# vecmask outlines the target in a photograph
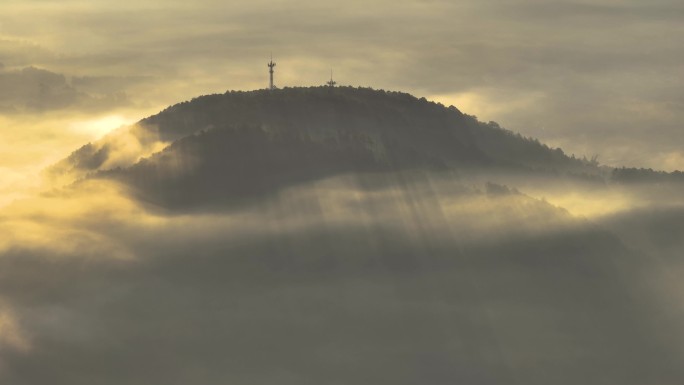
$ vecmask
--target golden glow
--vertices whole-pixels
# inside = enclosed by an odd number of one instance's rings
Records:
[[[155,214],[128,197],[125,190],[113,183],[98,181],[81,182],[73,188],[58,189],[51,193],[20,200],[4,208],[0,213],[0,252],[13,248],[48,250],[55,255],[97,255],[103,258],[135,259],[135,252],[129,249],[126,240],[142,236],[172,238],[169,234],[183,233],[192,228],[192,234],[218,234],[239,237],[249,234],[274,234],[308,231],[323,226],[378,226],[397,229],[403,233],[418,236],[428,233],[437,238],[459,239],[470,242],[480,242],[495,234],[541,234],[575,225],[580,218],[595,219],[654,204],[638,194],[619,189],[608,190],[591,193],[579,187],[570,188],[562,193],[530,187],[524,193],[485,194],[476,184],[470,187],[448,180],[434,179],[428,184],[416,184],[411,192],[391,186],[369,190],[360,187],[354,176],[340,176],[284,189],[263,204],[221,214],[191,214],[167,216],[161,212]],[[414,209],[420,206],[420,220],[416,220]]]
[[[516,95],[515,99],[503,101],[501,96],[494,96],[492,90],[480,89],[466,92],[449,94],[432,94],[429,99],[439,102],[447,106],[453,105],[463,112],[468,114],[477,116],[484,121],[493,120],[498,116],[509,114],[518,110],[523,110],[538,103],[544,98],[544,94],[540,92],[523,93]]]
[[[336,177],[283,190],[272,201],[228,214],[192,214],[180,216],[168,216],[150,213],[137,203],[127,197],[126,192],[115,184],[98,181],[81,182],[73,188],[58,190],[52,193],[17,201],[3,209],[0,215],[0,252],[13,248],[48,250],[54,256],[81,255],[96,255],[101,258],[134,259],[134,252],[128,249],[125,239],[145,235],[166,234],[192,229],[193,234],[230,234],[237,237],[250,233],[259,234],[308,231],[322,226],[379,226],[400,229],[406,233],[420,236],[426,231],[436,237],[461,238],[473,241],[484,239],[492,233],[543,232],[571,224],[572,218],[532,199],[519,195],[488,196],[473,190],[463,192],[461,187],[452,183],[435,181],[431,185],[431,191],[409,193],[393,186],[369,191],[359,187],[353,177]],[[417,223],[412,213],[416,205],[422,206],[421,219]]]
[[[89,142],[94,143],[107,135],[115,146],[103,168],[131,165],[141,158],[163,149],[168,144],[159,141],[156,137],[137,138],[127,132],[126,127],[152,111],[151,109],[122,111],[103,116],[65,111],[33,116],[0,116],[0,208],[19,198],[32,196],[46,190],[73,182],[73,176],[67,176],[58,180],[43,178],[42,172],[46,168],[65,158],[72,152]]]
[[[152,227],[160,223],[160,219],[142,210],[140,206],[128,198],[117,185],[99,181],[81,182],[75,189],[63,190],[56,190],[52,193],[19,200],[4,208],[0,213],[0,253],[12,248],[40,250],[48,250],[55,256],[79,254],[84,255],[95,255],[106,258],[129,259],[133,257],[125,245],[108,232],[115,225],[128,224],[141,227]]]
[[[543,191],[537,190],[532,192],[525,190],[533,197],[544,200],[558,207],[565,209],[574,216],[583,217],[589,219],[594,219],[623,212],[634,209],[640,204],[636,198],[631,196],[625,191],[596,192],[592,193],[586,191],[572,190],[563,192],[551,191]]]
[[[101,137],[119,127],[131,124],[136,120],[119,115],[106,115],[108,116],[99,117],[83,120],[79,120],[75,121],[70,124],[70,129],[78,133],[83,133],[95,138]]]

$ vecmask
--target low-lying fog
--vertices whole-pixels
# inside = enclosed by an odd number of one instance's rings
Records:
[[[684,245],[684,211],[679,195],[653,195],[654,187],[607,186],[550,178],[535,179],[500,175],[474,177],[406,172],[391,174],[343,175],[292,186],[235,208],[180,214],[134,201],[120,185],[92,180],[14,202],[0,211],[0,381],[13,384],[294,383],[414,384],[419,383],[613,384],[677,384],[682,378],[682,285],[676,278],[683,269],[677,253]]]

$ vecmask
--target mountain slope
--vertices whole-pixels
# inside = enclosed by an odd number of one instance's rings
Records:
[[[53,168],[53,173],[80,175],[97,172],[96,177],[113,178],[126,183],[148,200],[180,204],[180,199],[195,201],[271,190],[275,187],[347,172],[392,171],[405,169],[458,170],[478,168],[525,171],[549,171],[597,176],[602,173],[595,165],[568,157],[559,149],[554,149],[501,128],[495,123],[482,123],[451,106],[447,107],[403,93],[379,91],[368,89],[318,87],[285,89],[273,91],[231,92],[200,97],[171,107],[132,126],[109,135],[100,142],[84,146]],[[164,151],[145,157],[160,143],[170,144]],[[131,149],[139,150],[137,157]]]

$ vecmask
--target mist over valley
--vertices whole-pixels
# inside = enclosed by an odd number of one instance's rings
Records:
[[[681,173],[601,165],[596,159],[575,156],[444,105],[405,93],[350,87],[303,87],[212,94],[181,103],[81,146],[44,170],[45,186],[39,193],[13,201],[0,210],[0,381],[15,384],[56,384],[302,383],[645,384],[678,384],[682,378],[682,294],[679,278],[684,216]]]

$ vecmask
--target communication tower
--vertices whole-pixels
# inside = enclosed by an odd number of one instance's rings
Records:
[[[329,80],[326,84],[330,87],[332,88],[333,87],[338,83],[333,80],[333,72],[331,68],[331,75],[330,82]]]
[[[273,79],[274,75],[274,68],[276,65],[276,64],[272,59],[272,53],[271,55],[271,59],[269,63],[266,65],[269,67],[270,81],[269,86],[269,90],[274,90],[275,88]]]

